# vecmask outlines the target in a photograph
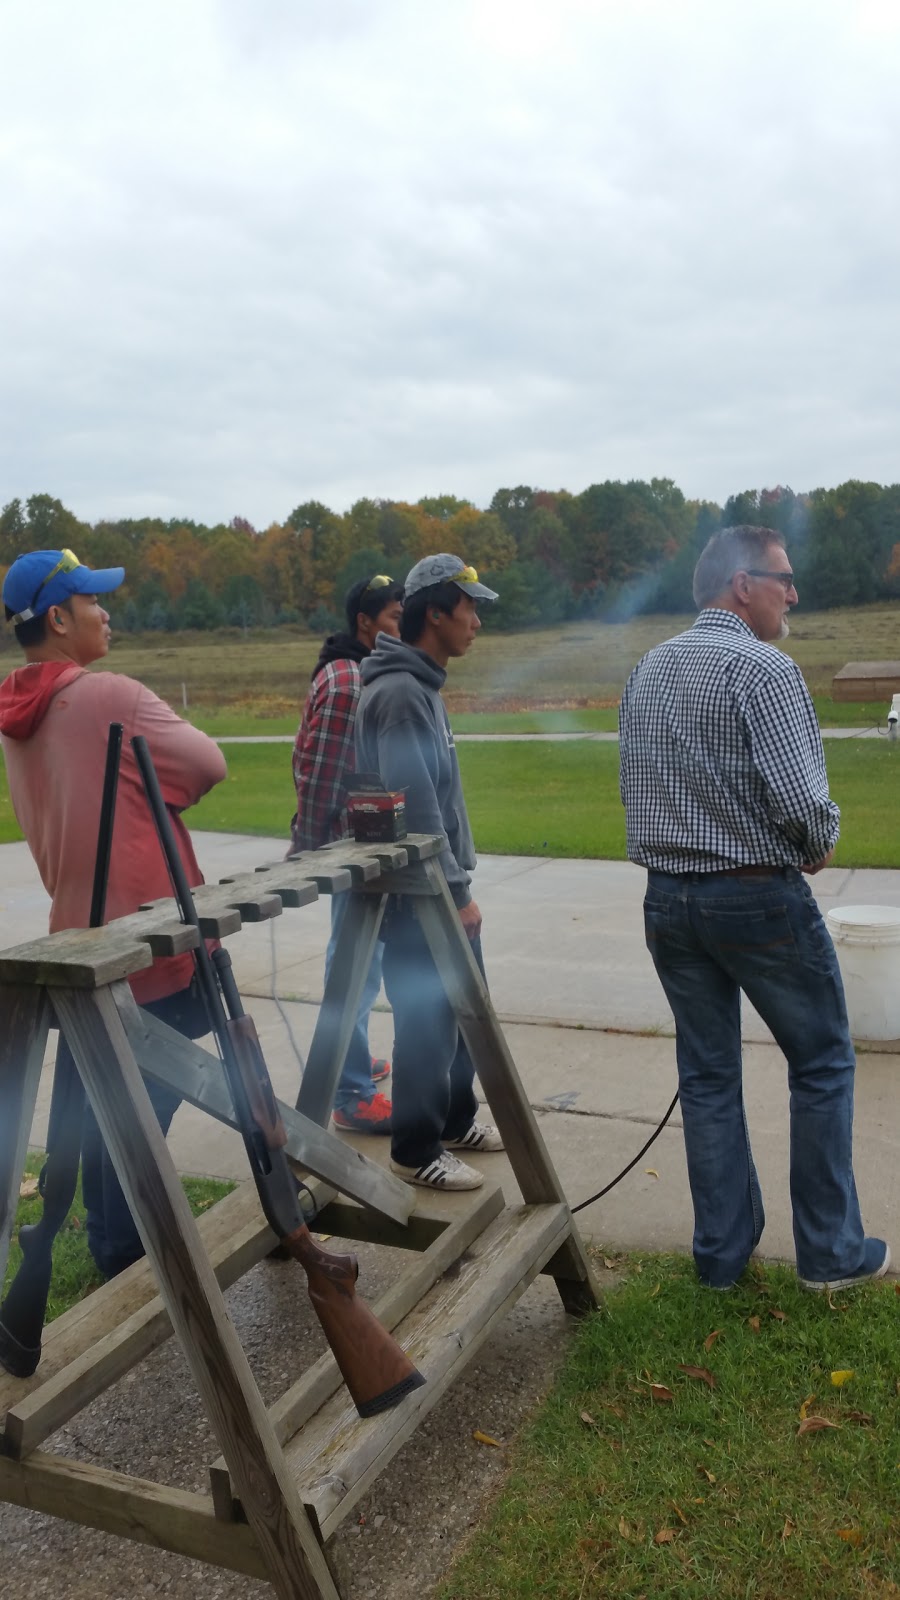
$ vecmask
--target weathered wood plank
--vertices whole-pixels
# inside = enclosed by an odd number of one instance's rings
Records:
[[[136,1006],[127,989],[117,991],[118,1006],[135,1056],[142,1071],[181,1094],[183,1098],[228,1126],[236,1127],[232,1101],[220,1060]],[[402,1225],[416,1206],[410,1187],[361,1153],[279,1099],[277,1103],[288,1135],[287,1152],[304,1174],[310,1173],[385,1217]]]
[[[506,1153],[526,1202],[536,1204],[567,1201],[489,997],[488,990],[476,963],[442,872],[435,862],[425,862],[422,872],[438,891],[436,899],[422,901],[417,914],[454,1010],[493,1115],[503,1136]],[[567,1311],[579,1315],[599,1305],[599,1291],[575,1223],[570,1221],[570,1238],[549,1268]]]
[[[11,1236],[15,1223],[21,1179],[34,1111],[51,1017],[47,995],[31,987],[4,988],[0,997],[0,1285],[4,1278]]]
[[[373,1313],[390,1332],[408,1315],[440,1276],[456,1263],[482,1231],[502,1212],[504,1202],[500,1186],[488,1185],[479,1191],[451,1196],[423,1195],[422,1224],[430,1224],[434,1235],[421,1256],[404,1271],[401,1277],[372,1304]],[[270,1419],[280,1443],[291,1439],[325,1401],[341,1387],[342,1379],[331,1352],[326,1352],[270,1409]],[[224,1458],[220,1457],[209,1469],[216,1514],[227,1520],[241,1513]],[[339,1229],[339,1237],[361,1237],[355,1228],[347,1236]],[[324,1209],[318,1220],[318,1227],[326,1228]]]
[[[63,988],[54,995],[54,1005],[81,1074],[121,1184],[155,1272],[162,1297],[258,1541],[274,1589],[286,1600],[339,1600],[329,1570],[290,1477],[243,1350],[226,1310],[111,994],[105,990],[91,996]]]
[[[0,1500],[19,1506],[228,1569],[252,1577],[268,1579],[269,1571],[254,1533],[246,1523],[223,1524],[215,1516],[209,1496],[174,1489],[92,1465],[38,1452],[23,1463],[0,1457]],[[202,1592],[202,1580],[198,1577],[198,1592]]]
[[[394,1332],[427,1381],[391,1413],[362,1422],[338,1393],[322,1406],[284,1451],[298,1490],[322,1537],[327,1539],[397,1450],[430,1411],[495,1326],[565,1239],[569,1225],[567,1207],[556,1205],[508,1208],[476,1238],[454,1272],[436,1283]]]

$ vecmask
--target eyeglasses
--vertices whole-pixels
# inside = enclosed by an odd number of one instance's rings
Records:
[[[462,581],[472,583],[478,583],[478,575],[476,569],[471,566],[467,566],[444,581],[454,582],[458,582]]]
[[[383,574],[376,574],[369,582],[363,591],[364,594],[393,584],[394,580],[391,576]]]
[[[35,605],[42,590],[56,575],[62,572],[71,572],[80,567],[82,563],[75,553],[69,549],[63,549],[60,559],[42,580],[35,590],[27,610],[33,614]]]
[[[781,583],[787,593],[794,585],[794,573],[777,570],[763,569],[744,569],[748,576],[773,579]]]

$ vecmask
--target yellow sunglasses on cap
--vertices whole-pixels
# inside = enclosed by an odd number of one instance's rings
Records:
[[[475,568],[471,566],[466,566],[458,572],[453,574],[444,581],[455,582],[461,581],[475,583],[479,581],[477,572]]]
[[[395,582],[391,576],[383,574],[376,574],[369,582],[364,589],[363,594],[367,594],[370,590],[374,590],[391,585]]]

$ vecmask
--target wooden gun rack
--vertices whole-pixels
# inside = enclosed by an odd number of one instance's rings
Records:
[[[0,1279],[6,1259],[49,1028],[57,1025],[69,1042],[148,1255],[47,1327],[39,1370],[24,1381],[0,1372],[0,1499],[270,1581],[284,1600],[339,1600],[324,1542],[538,1273],[551,1274],[567,1310],[578,1315],[597,1305],[597,1293],[583,1248],[435,856],[442,841],[417,835],[396,846],[337,844],[200,888],[195,897],[204,936],[221,938],[327,893],[352,891],[295,1109],[282,1104],[292,1161],[321,1208],[316,1226],[329,1234],[407,1248],[413,1263],[373,1307],[428,1380],[392,1411],[361,1421],[328,1351],[267,1411],[224,1305],[222,1291],[274,1248],[252,1182],[243,1184],[194,1222],[138,1068],[227,1123],[234,1116],[219,1060],[137,1009],[125,979],[155,957],[191,949],[196,933],[180,922],[173,901],[161,901],[99,929],[62,932],[0,953]],[[418,913],[505,1145],[524,1203],[508,1206],[497,1184],[466,1194],[440,1195],[407,1186],[325,1128],[388,895],[419,895]],[[42,1450],[48,1437],[174,1332],[180,1341],[223,1455],[210,1466],[210,1493],[189,1493]]]

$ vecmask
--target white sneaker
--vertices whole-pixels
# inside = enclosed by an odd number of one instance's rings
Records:
[[[408,1183],[443,1191],[461,1191],[478,1189],[484,1182],[483,1174],[470,1167],[445,1150],[438,1157],[418,1169],[402,1165],[391,1159],[389,1168]]]
[[[466,1134],[461,1139],[444,1141],[447,1150],[464,1150],[472,1152],[498,1152],[504,1150],[504,1144],[498,1129],[493,1125],[474,1121]]]

